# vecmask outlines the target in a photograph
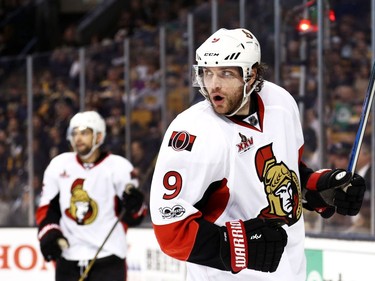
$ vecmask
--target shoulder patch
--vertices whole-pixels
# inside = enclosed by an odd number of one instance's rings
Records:
[[[189,133],[185,131],[173,131],[169,140],[168,145],[177,151],[182,151],[184,150],[191,151],[196,138],[196,136],[192,135]]]

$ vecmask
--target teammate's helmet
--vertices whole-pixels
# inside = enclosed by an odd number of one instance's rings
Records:
[[[261,62],[261,55],[260,44],[254,35],[246,29],[242,28],[227,30],[229,29],[221,28],[210,36],[196,51],[196,58],[197,64],[193,66],[195,74],[193,81],[193,86],[201,88],[202,95],[208,98],[208,94],[204,86],[201,76],[203,67],[223,67],[227,66],[232,67],[241,67],[244,83],[248,82],[250,78],[252,67]],[[244,104],[254,88],[250,92],[246,93],[244,92]]]
[[[103,144],[106,134],[106,127],[104,119],[97,112],[93,111],[87,111],[83,112],[80,112],[74,115],[70,121],[69,127],[67,133],[67,138],[70,142],[73,148],[75,148],[74,145],[72,135],[73,130],[76,128],[82,129],[89,128],[93,130],[94,137],[93,142],[93,148],[89,155],[91,155],[92,151],[96,148]],[[100,133],[103,135],[98,144],[96,144],[97,134]]]

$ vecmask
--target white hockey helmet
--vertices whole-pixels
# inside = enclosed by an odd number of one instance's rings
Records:
[[[87,111],[83,112],[80,112],[74,115],[70,121],[69,127],[67,133],[67,138],[70,142],[75,151],[75,145],[74,145],[72,133],[75,128],[84,129],[89,128],[93,130],[93,135],[94,135],[92,147],[91,151],[86,155],[82,158],[87,158],[91,156],[95,149],[102,145],[105,139],[106,133],[106,125],[104,120],[100,114],[95,111]],[[98,133],[102,133],[102,137],[98,143],[96,143]]]
[[[202,75],[202,68],[207,67],[223,67],[228,66],[233,67],[240,67],[242,71],[242,75],[244,83],[244,96],[242,105],[235,113],[245,104],[256,85],[254,85],[250,91],[246,92],[246,84],[250,79],[252,67],[261,62],[261,51],[259,42],[253,34],[248,30],[243,28],[229,29],[221,28],[210,36],[196,51],[196,58],[197,64],[193,65],[195,76],[193,79],[193,86],[200,87],[200,93],[208,100],[208,94],[205,89],[201,75]]]

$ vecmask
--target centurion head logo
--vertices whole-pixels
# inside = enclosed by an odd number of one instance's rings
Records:
[[[288,168],[283,162],[277,162],[272,150],[272,143],[260,148],[257,152],[255,157],[257,173],[260,181],[264,183],[264,190],[267,197],[268,205],[260,213],[257,217],[268,218],[282,218],[288,225],[292,225],[301,217],[302,211],[302,200],[298,177],[296,173]]]
[[[96,202],[90,198],[87,192],[83,188],[84,179],[77,179],[72,183],[71,194],[70,207],[65,210],[65,214],[70,218],[80,225],[84,225],[89,224],[93,222],[97,216],[98,208]]]

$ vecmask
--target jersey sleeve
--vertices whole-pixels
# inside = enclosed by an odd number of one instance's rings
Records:
[[[120,156],[114,156],[115,160],[113,164],[113,171],[114,185],[116,189],[116,193],[119,198],[121,198],[124,191],[127,185],[131,184],[137,188],[139,187],[139,181],[137,177],[135,177],[133,172],[134,168],[131,162],[125,158],[124,158]]]
[[[111,166],[113,167],[112,170],[113,172],[114,186],[116,190],[116,213],[120,214],[122,207],[123,193],[129,185],[139,188],[139,182],[138,178],[134,175],[134,167],[132,163],[127,159],[121,156],[115,155],[113,156],[114,162]],[[122,218],[122,222],[126,225],[125,228],[139,225],[143,220],[147,213],[148,208],[143,200],[139,209],[136,213],[132,214],[125,213],[125,214]]]
[[[229,191],[224,177],[229,163],[223,148],[228,147],[223,136],[212,136],[208,126],[191,126],[199,120],[190,120],[186,122],[177,119],[171,124],[164,137],[158,157],[151,186],[150,208],[154,231],[161,248],[165,253],[177,259],[191,262],[221,269],[225,269],[220,259],[220,245],[219,226],[214,223],[224,211],[229,201]],[[212,122],[212,126],[217,125]]]
[[[61,213],[59,201],[59,189],[56,175],[57,171],[56,167],[58,164],[58,159],[53,159],[45,170],[43,178],[43,186],[39,205],[36,212],[36,222],[40,231],[45,225],[51,224],[58,225],[61,217]]]

